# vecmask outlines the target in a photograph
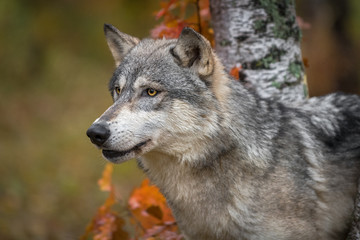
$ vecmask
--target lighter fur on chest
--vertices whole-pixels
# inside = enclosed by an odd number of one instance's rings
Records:
[[[168,156],[158,153],[151,153],[146,155],[141,159],[149,177],[159,187],[166,197],[181,228],[186,230],[185,234],[191,239],[224,239],[224,235],[228,239],[238,239],[240,232],[233,233],[232,237],[230,233],[239,228],[235,226],[237,220],[230,214],[231,208],[228,200],[236,204],[232,199],[226,199],[220,200],[222,195],[226,195],[227,189],[223,189],[223,186],[216,186],[211,178],[202,175],[196,176],[186,162],[180,162]],[[241,214],[244,218],[248,212],[245,205],[242,203],[241,209],[237,208],[237,214]]]

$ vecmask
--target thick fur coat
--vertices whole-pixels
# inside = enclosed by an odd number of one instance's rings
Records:
[[[186,239],[237,239],[258,240],[265,239],[318,240],[345,239],[353,211],[360,165],[360,97],[353,95],[334,94],[311,99],[292,107],[262,99],[226,74],[222,65],[206,40],[192,29],[186,28],[177,40],[139,40],[123,33],[110,25],[105,25],[105,34],[117,67],[108,87],[115,103],[92,124],[87,133],[93,143],[102,149],[104,157],[113,163],[119,163],[136,157],[139,165],[164,194]]]

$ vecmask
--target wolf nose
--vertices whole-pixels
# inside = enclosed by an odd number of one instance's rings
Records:
[[[90,138],[91,142],[99,146],[102,146],[109,137],[110,135],[110,130],[107,124],[102,123],[98,123],[90,126],[86,133],[89,138]]]

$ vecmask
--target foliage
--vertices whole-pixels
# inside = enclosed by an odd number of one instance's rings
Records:
[[[155,13],[156,20],[162,19],[162,22],[154,28],[151,32],[151,36],[154,38],[160,38],[164,37],[169,38],[177,38],[180,34],[183,28],[188,26],[194,29],[200,33],[204,36],[213,44],[214,42],[213,31],[210,26],[210,17],[209,0],[170,0],[161,2],[161,9]]]
[[[241,64],[239,63],[235,65],[230,71],[230,75],[234,77],[237,80],[241,79],[240,78],[241,70],[243,69]]]
[[[128,219],[126,219],[111,208],[119,202],[115,196],[114,187],[112,181],[113,165],[108,163],[103,171],[102,178],[97,182],[101,190],[109,193],[108,197],[103,205],[97,211],[81,240],[85,240],[92,236],[94,240],[115,240],[138,239],[156,239],[177,240],[182,238],[178,231],[176,223],[170,209],[167,205],[164,196],[160,193],[158,188],[150,184],[149,180],[145,178],[140,187],[134,189],[128,201],[128,205],[125,212]],[[134,228],[133,238],[130,238],[131,233],[125,230],[127,220]]]
[[[123,230],[123,226],[125,225],[125,220],[120,217],[116,212],[110,208],[117,202],[115,197],[114,188],[111,179],[112,174],[113,170],[113,166],[108,162],[103,172],[102,177],[98,182],[100,189],[103,191],[109,192],[109,195],[104,204],[100,207],[87,228],[85,233],[81,239],[83,240],[87,239],[90,234],[93,234],[93,240],[115,240],[128,239],[129,237],[128,233]]]
[[[166,205],[166,200],[157,187],[153,185],[150,185],[149,179],[145,179],[139,188],[134,189],[129,199],[128,204],[132,215],[131,222],[137,226],[136,233],[137,237],[142,235],[145,239],[157,236],[161,239],[181,239],[181,235],[177,234],[177,226],[174,218],[172,215],[170,208]]]

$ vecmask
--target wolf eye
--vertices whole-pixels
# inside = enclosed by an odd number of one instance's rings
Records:
[[[152,97],[156,96],[158,92],[158,91],[152,88],[150,88],[146,90],[148,95]]]
[[[119,95],[121,91],[119,87],[115,87],[115,92]]]

